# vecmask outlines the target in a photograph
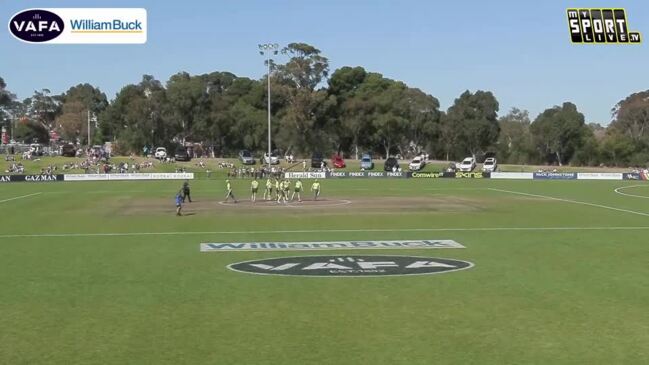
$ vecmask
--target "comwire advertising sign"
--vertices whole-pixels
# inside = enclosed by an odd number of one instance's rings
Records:
[[[27,9],[13,15],[9,21],[8,27],[11,34],[16,38],[24,42],[31,43],[86,44],[142,44],[147,42],[147,10],[142,8],[47,8],[45,9]]]

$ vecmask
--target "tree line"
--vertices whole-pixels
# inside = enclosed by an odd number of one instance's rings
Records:
[[[439,100],[421,90],[360,67],[341,67],[330,74],[329,61],[318,48],[303,43],[291,43],[282,50],[283,63],[276,59],[270,61],[273,150],[306,157],[316,150],[326,154],[338,152],[352,158],[366,152],[382,156],[398,154],[407,157],[426,152],[434,159],[457,160],[469,155],[495,153],[501,163],[645,166],[649,160],[649,90],[629,95],[612,107],[612,121],[607,127],[587,122],[577,106],[569,102],[546,109],[532,120],[527,111],[515,108],[500,117],[498,100],[491,91],[464,91],[446,111],[440,110]],[[260,153],[267,150],[267,103],[266,76],[259,80],[238,76],[228,72],[215,72],[199,75],[179,72],[164,83],[149,75],[144,75],[139,83],[126,85],[110,101],[99,88],[86,83],[74,86],[60,95],[54,95],[47,89],[37,90],[29,99],[17,100],[0,77],[0,116],[17,140],[47,142],[53,130],[65,141],[96,145],[110,140],[121,154],[140,153],[145,145],[151,147],[164,146],[172,150],[179,145],[190,142],[211,148],[217,156],[234,156],[241,148]],[[87,141],[88,119],[90,115],[92,141]]]

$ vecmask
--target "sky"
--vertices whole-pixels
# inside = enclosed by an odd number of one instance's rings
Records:
[[[567,7],[626,7],[629,28],[649,37],[649,2],[637,0],[544,1],[534,2],[506,0],[389,1],[379,0],[281,0],[186,0],[182,1],[140,0],[116,1],[38,0],[0,0],[0,19],[7,24],[14,13],[28,8],[87,7],[143,7],[148,11],[148,42],[143,45],[78,45],[26,44],[12,37],[5,25],[0,32],[0,77],[4,78],[8,89],[22,99],[43,88],[60,93],[77,84],[87,82],[100,88],[111,100],[124,85],[139,82],[143,74],[151,74],[163,82],[179,71],[199,74],[217,71],[229,71],[241,76],[260,78],[265,74],[265,67],[257,49],[259,43],[271,42],[283,45],[293,42],[305,42],[317,47],[330,61],[331,71],[344,66],[358,66],[418,88],[438,98],[445,111],[463,91],[490,90],[500,102],[500,115],[504,115],[513,107],[529,110],[532,119],[545,109],[569,101],[575,103],[589,122],[608,123],[611,119],[611,107],[631,93],[649,89],[649,45],[573,45],[570,41],[565,11]]]

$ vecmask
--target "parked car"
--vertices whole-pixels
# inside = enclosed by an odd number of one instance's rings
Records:
[[[342,156],[341,156],[337,154],[333,156],[332,156],[331,160],[333,168],[345,168],[346,166],[346,164]]]
[[[466,157],[460,164],[460,171],[463,172],[472,172],[476,167],[476,165],[475,158],[471,157]]]
[[[318,152],[314,152],[312,155],[311,162],[311,167],[314,168],[321,168],[324,161],[324,159],[322,153]]]
[[[154,156],[156,159],[160,159],[160,160],[168,158],[167,157],[167,152],[166,148],[162,147],[158,147],[155,151]]]
[[[385,162],[384,167],[384,171],[392,171],[395,169],[399,169],[398,159],[397,161],[397,159],[393,157],[389,157]]]
[[[61,155],[65,157],[76,157],[76,151],[77,153],[76,147],[72,144],[66,144],[62,146],[61,151]]]
[[[483,164],[483,169],[482,167],[483,172],[492,172],[496,171],[497,167],[497,162],[495,158],[494,157],[490,157],[485,160]]]
[[[174,157],[176,161],[189,161],[191,160],[191,156],[189,154],[186,147],[178,147],[176,150]]]
[[[242,164],[247,165],[254,165],[255,161],[250,151],[246,150],[241,150],[239,153],[239,159]]]
[[[424,168],[426,164],[425,160],[422,156],[418,156],[413,159],[409,165],[409,169],[412,171],[418,171]]]
[[[374,164],[370,155],[368,154],[364,154],[361,159],[360,166],[362,170],[371,170],[374,168]]]
[[[274,165],[279,164],[279,158],[276,152],[272,152],[269,158],[268,153],[264,153],[264,158],[263,156],[264,162],[265,164],[269,164]]]

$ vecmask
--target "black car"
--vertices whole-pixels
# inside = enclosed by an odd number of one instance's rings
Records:
[[[61,155],[65,157],[75,157],[76,155],[76,147],[72,144],[65,144],[67,145],[63,145],[61,149]]]
[[[324,160],[322,153],[318,152],[314,152],[311,159],[311,167],[314,168],[321,168]],[[326,162],[325,165],[326,167]]]
[[[176,149],[175,155],[174,157],[176,161],[189,161],[191,160],[191,156],[188,153],[187,149],[185,147],[181,147]]]
[[[393,167],[397,169],[399,168],[398,160],[392,156],[385,161],[384,170],[385,171],[393,171]]]

